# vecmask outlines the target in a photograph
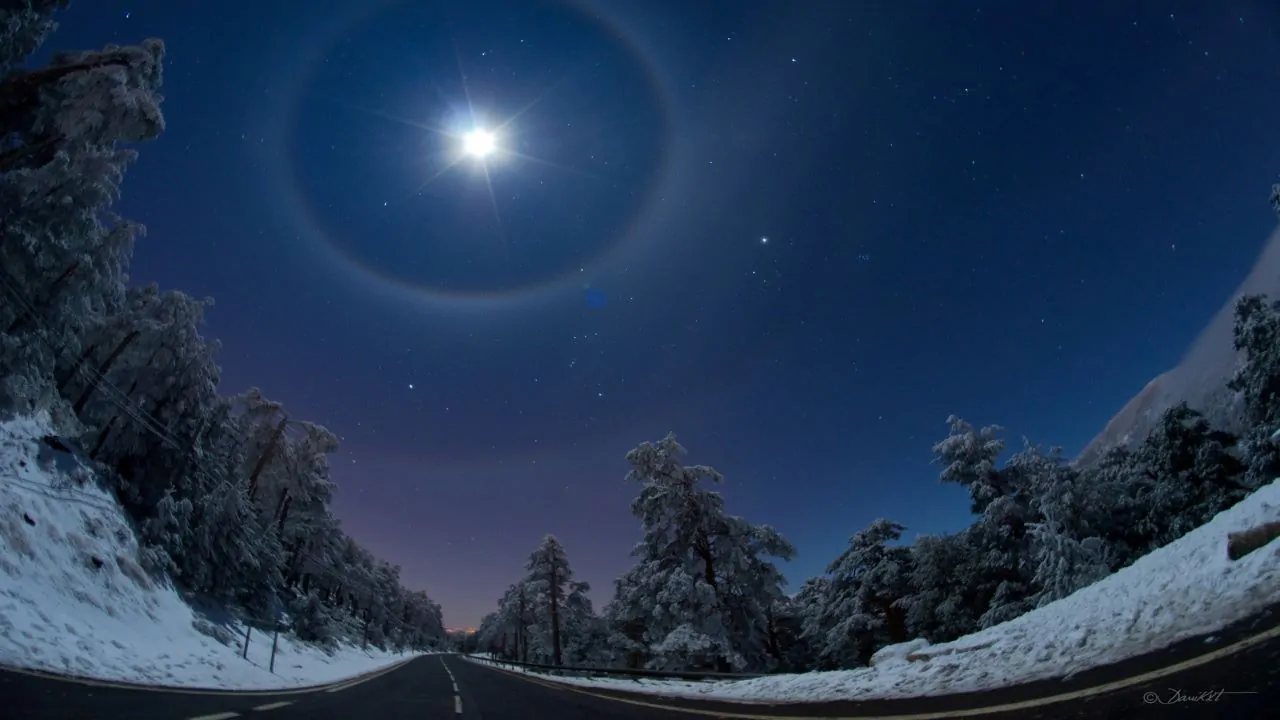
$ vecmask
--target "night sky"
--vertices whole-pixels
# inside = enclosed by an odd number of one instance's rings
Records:
[[[794,584],[820,571],[853,533],[883,515],[922,533],[955,530],[969,521],[962,490],[939,485],[930,452],[950,413],[1077,452],[1150,377],[1171,366],[1244,275],[1275,223],[1266,196],[1280,169],[1280,7],[1262,0],[1157,2],[632,0],[270,1],[77,0],[48,48],[97,47],[157,36],[168,42],[164,136],[146,147],[126,181],[121,211],[149,226],[137,249],[133,278],[216,298],[207,333],[222,339],[223,393],[258,385],[293,414],[331,427],[345,442],[334,462],[338,513],[349,532],[443,604],[448,625],[476,625],[546,532],[557,534],[603,604],[641,531],[628,511],[625,451],[674,430],[695,461],[721,469],[730,511],[778,527],[801,551],[787,571]],[[460,134],[477,125],[497,130],[499,151],[486,160],[459,158]]]

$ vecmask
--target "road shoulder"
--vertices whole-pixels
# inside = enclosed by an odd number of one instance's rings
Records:
[[[415,655],[366,672],[321,684],[262,689],[213,688],[136,683],[54,672],[45,670],[4,665],[0,665],[0,672],[29,676],[46,680],[103,688],[113,688],[134,691],[173,694],[247,696],[279,696],[303,694],[328,690],[337,687],[357,684],[399,668],[424,655]]]
[[[925,716],[937,718],[974,714],[975,709],[992,713],[1020,712],[1131,690],[1138,696],[1139,687],[1157,686],[1160,681],[1179,676],[1195,676],[1198,667],[1225,662],[1251,649],[1280,644],[1280,604],[1215,632],[1187,639],[1163,649],[1120,662],[1083,671],[1063,679],[1049,679],[981,692],[897,699],[785,703],[739,702],[695,698],[651,692],[580,686],[556,681],[553,677],[532,676],[538,680],[602,698],[729,717],[853,717],[858,716],[901,717]],[[499,668],[483,661],[473,661],[523,678],[529,675]]]

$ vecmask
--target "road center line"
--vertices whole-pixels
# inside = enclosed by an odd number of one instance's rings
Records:
[[[190,718],[187,720],[226,720],[229,718],[239,717],[239,713],[233,712],[226,712],[200,716]]]
[[[282,701],[278,702],[266,704],[252,708],[255,711],[266,711],[283,707],[290,705],[294,701]]]
[[[444,656],[441,656],[441,662],[450,678],[454,695],[455,714],[463,714],[461,697],[457,682],[446,662]]]

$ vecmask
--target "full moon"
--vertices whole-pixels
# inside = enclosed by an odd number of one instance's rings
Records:
[[[467,155],[478,158],[483,158],[493,153],[496,149],[496,140],[493,134],[482,129],[475,129],[463,136],[463,148]]]

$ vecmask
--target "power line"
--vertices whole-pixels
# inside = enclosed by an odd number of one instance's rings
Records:
[[[136,422],[146,431],[177,452],[189,455],[189,471],[210,486],[227,484],[226,477],[208,472],[202,465],[197,451],[198,439],[188,448],[167,430],[159,420],[133,402],[105,373],[100,372],[90,363],[83,362],[71,355],[67,348],[55,345],[49,338],[49,329],[44,319],[18,288],[19,282],[5,267],[0,267],[0,283],[24,319],[34,325],[39,332],[29,333],[55,354],[71,360],[76,371],[122,413]],[[374,587],[363,584],[349,576],[341,576],[324,562],[299,548],[294,555],[311,560],[319,571],[308,574],[322,576],[365,591],[370,603],[366,610],[376,607],[384,614],[383,622],[390,620],[403,629],[416,629],[400,619],[386,605],[373,603]],[[427,597],[433,606],[438,606]],[[373,621],[371,616],[365,622]]]
[[[161,425],[129,400],[127,394],[122,391],[103,374],[90,364],[76,361],[73,365],[79,373],[99,390],[103,392],[118,409],[136,421],[162,441],[178,450],[182,449],[176,440],[163,429]],[[29,303],[17,287],[18,281],[6,268],[0,267],[0,282],[18,307],[22,310],[25,318],[39,329],[47,332],[49,329],[35,307]],[[56,354],[66,354],[70,352],[64,347],[55,346],[43,332],[27,333],[36,336],[39,341]]]

